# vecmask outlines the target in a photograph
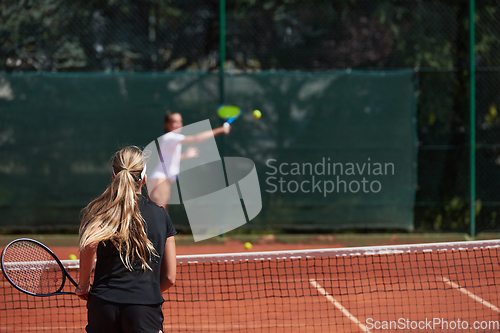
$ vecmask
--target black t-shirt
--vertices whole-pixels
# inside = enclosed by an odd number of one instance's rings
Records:
[[[97,250],[97,260],[91,294],[105,300],[117,303],[140,304],[156,304],[164,302],[160,289],[160,266],[164,253],[165,243],[167,238],[173,236],[177,233],[167,212],[162,208],[150,202],[147,198],[142,195],[138,195],[140,202],[139,208],[142,216],[146,222],[147,226],[147,234],[148,238],[152,243],[159,257],[153,256],[148,263],[152,270],[147,269],[141,270],[141,262],[136,257],[133,265],[134,271],[129,271],[123,264],[117,250],[111,242],[100,243]]]

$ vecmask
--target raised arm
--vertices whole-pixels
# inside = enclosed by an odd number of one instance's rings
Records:
[[[162,261],[160,271],[160,288],[162,293],[168,289],[175,284],[176,274],[176,251],[174,235],[166,239],[165,250]]]
[[[213,136],[215,136],[223,134],[228,134],[231,130],[231,126],[222,126],[209,131],[207,131],[199,133],[195,135],[186,136],[182,142],[184,144],[196,144],[207,140]]]

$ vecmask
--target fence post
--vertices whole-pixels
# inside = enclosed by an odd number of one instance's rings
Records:
[[[220,0],[220,70],[219,75],[220,73],[219,84],[219,104],[224,104],[225,100],[224,91],[224,66],[226,59],[226,0]]]
[[[226,0],[220,0],[219,4],[220,6],[220,32],[220,59],[219,82],[219,106],[225,103],[225,89],[224,77],[225,73],[224,70],[224,66],[226,59]],[[221,160],[223,169],[226,186],[229,186],[227,174],[224,161],[225,153],[225,137],[224,134],[221,138],[220,151]],[[225,237],[225,232],[220,236]]]
[[[474,19],[475,13],[475,0],[469,0],[470,10],[470,42],[469,46],[470,50],[470,120],[470,233],[471,237],[474,237],[476,233],[475,222],[475,202],[476,198],[475,158],[476,149],[475,134],[476,130],[475,109],[475,23]]]

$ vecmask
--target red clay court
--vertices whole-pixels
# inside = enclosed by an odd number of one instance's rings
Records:
[[[496,241],[469,242],[307,250],[289,250],[293,245],[271,245],[283,251],[187,255],[186,252],[201,252],[203,248],[179,247],[177,284],[165,294],[164,312],[165,318],[164,328],[166,332],[338,332],[401,331],[452,332],[463,331],[486,332],[497,331],[500,317],[498,287],[495,278],[499,270],[498,259],[500,242]],[[2,289],[0,332],[23,332],[28,330],[58,332],[82,332],[85,325],[85,303],[70,295],[40,298],[25,295],[12,288],[2,276]],[[67,250],[75,252],[73,248],[54,248],[56,254],[64,258]],[[70,269],[70,274],[76,277],[78,269]],[[65,261],[71,268],[77,261]],[[67,285],[68,291],[74,287]]]

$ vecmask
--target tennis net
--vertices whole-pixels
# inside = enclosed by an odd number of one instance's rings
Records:
[[[500,320],[499,282],[496,277],[500,271],[499,261],[500,241],[475,241],[467,242],[292,251],[223,254],[192,256],[178,256],[178,271],[176,285],[164,294],[165,332],[365,332],[381,330],[389,331],[417,329],[427,331],[498,331]],[[10,286],[2,275],[1,279],[0,320],[0,332],[48,331],[53,332],[66,332],[83,331],[86,323],[85,303],[74,296],[66,295],[47,297],[34,297],[22,294]],[[63,261],[72,276],[77,277],[78,261]]]

